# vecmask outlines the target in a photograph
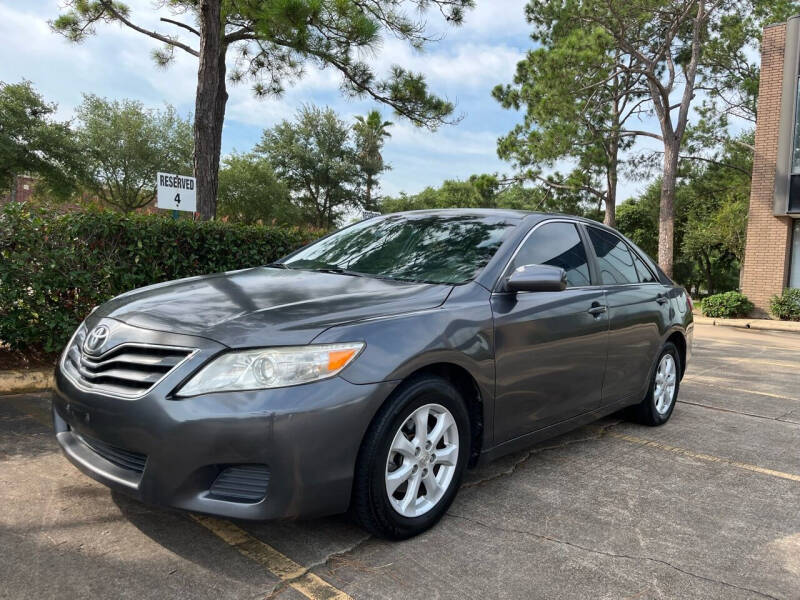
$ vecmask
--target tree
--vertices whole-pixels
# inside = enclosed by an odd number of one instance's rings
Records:
[[[359,166],[363,175],[365,196],[364,205],[365,210],[375,211],[377,205],[376,200],[373,196],[373,191],[378,187],[377,176],[390,167],[384,163],[381,152],[385,139],[391,136],[387,128],[394,124],[389,121],[383,121],[381,114],[378,110],[372,110],[365,116],[355,116],[356,123],[353,127],[358,155]]]
[[[708,128],[704,143],[706,147],[737,138],[728,134],[728,120],[734,119],[750,127],[755,125],[760,70],[759,59],[759,47],[764,26],[785,21],[798,12],[797,2],[790,0],[752,0],[750,10],[736,14],[727,14],[718,22],[719,34],[708,41],[704,53],[704,60],[717,81],[712,94],[704,96],[701,113]]]
[[[675,278],[688,288],[703,289],[709,293],[737,288],[739,270],[743,259],[752,162],[752,155],[747,147],[752,141],[752,133],[741,135],[724,146],[724,153],[716,160],[697,160],[693,157],[680,161],[681,180],[676,190],[675,244],[676,258],[674,266]],[[618,207],[618,229],[649,254],[653,255],[658,250],[658,228],[661,182],[657,179],[637,198],[625,202]]]
[[[145,206],[155,199],[156,175],[158,171],[184,173],[191,169],[193,144],[191,122],[180,118],[173,107],[168,106],[162,111],[144,108],[141,103],[133,100],[112,101],[87,94],[77,110],[78,123],[77,136],[81,146],[81,158],[84,164],[83,183],[105,203],[126,213]]]
[[[417,194],[411,195],[402,192],[397,198],[388,197],[381,199],[380,208],[382,213],[439,208],[506,208],[520,210],[558,212],[594,217],[598,216],[585,204],[582,195],[568,191],[541,186],[529,187],[523,186],[515,179],[501,179],[496,175],[488,174],[470,175],[467,181],[445,180],[439,188],[428,187]]]
[[[260,222],[267,224],[296,225],[301,224],[302,216],[299,209],[291,201],[289,190],[284,183],[278,179],[272,166],[264,157],[252,154],[233,154],[225,158],[219,176],[218,213],[219,217],[247,224],[252,224]]]
[[[425,22],[407,17],[406,10],[410,5],[423,13],[430,8],[438,9],[452,25],[461,24],[465,10],[473,5],[473,0],[179,0],[165,0],[161,2],[175,13],[160,20],[189,36],[197,44],[187,43],[177,35],[146,29],[136,23],[127,6],[118,0],[66,0],[66,10],[52,24],[53,29],[76,43],[94,32],[97,24],[115,22],[165,44],[164,49],[153,54],[156,62],[163,67],[171,61],[176,50],[190,54],[198,59],[194,131],[195,141],[194,172],[198,182],[198,208],[202,219],[215,217],[222,130],[227,99],[227,60],[229,50],[236,52],[236,65],[229,78],[234,82],[251,79],[257,97],[281,93],[287,84],[300,77],[308,64],[336,70],[342,76],[342,91],[350,97],[368,97],[386,105],[416,125],[434,127],[445,122],[454,109],[451,103],[430,93],[422,76],[397,65],[392,66],[388,77],[382,80],[362,57],[378,50],[385,35],[400,38],[419,50],[434,39],[425,33]]]
[[[75,189],[76,175],[80,167],[80,157],[73,134],[67,122],[58,122],[52,118],[58,106],[47,102],[35,91],[30,82],[23,81],[16,84],[0,83],[0,190],[11,190],[12,197],[16,191],[15,181],[18,175],[29,173],[38,176],[51,193],[60,197],[69,196]]]
[[[264,131],[261,141],[254,150],[266,157],[273,166],[277,175],[286,185],[314,224],[319,227],[331,228],[346,209],[356,208],[362,195],[360,189],[361,176],[356,149],[352,140],[351,129],[331,108],[322,109],[306,104],[298,112],[294,121],[283,121],[271,129]]]
[[[613,44],[613,39],[600,28],[587,29],[580,23],[580,3],[556,3],[558,9],[539,10],[541,2],[531,2],[526,11],[526,19],[534,28],[531,38],[540,46],[518,63],[513,84],[494,87],[493,96],[506,108],[525,109],[524,121],[498,140],[498,155],[503,159],[512,161],[521,176],[557,190],[586,193],[605,207],[604,222],[614,226],[620,152],[632,146],[634,135],[624,130],[626,123],[642,111],[643,90],[640,73],[617,71],[617,62],[625,59]],[[554,167],[556,162],[565,160],[575,164],[574,170],[566,177],[543,176],[543,171]]]
[[[669,276],[673,273],[675,238],[675,200],[679,155],[688,127],[691,108],[699,91],[715,94],[723,81],[718,74],[737,59],[739,48],[737,39],[723,39],[727,31],[723,24],[753,10],[754,0],[570,0],[554,3],[543,0],[532,0],[528,11],[550,13],[549,19],[570,18],[588,31],[600,31],[608,37],[617,54],[611,76],[638,79],[647,90],[648,108],[657,119],[658,131],[638,130],[629,131],[626,135],[646,136],[660,141],[663,145],[659,222],[659,264]],[[707,51],[711,46],[721,51],[712,53]]]

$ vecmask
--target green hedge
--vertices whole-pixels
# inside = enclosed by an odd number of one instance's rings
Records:
[[[703,299],[701,309],[704,316],[718,318],[734,318],[746,316],[753,308],[753,304],[742,293],[735,291],[731,291],[709,296]]]
[[[782,294],[773,296],[770,302],[770,311],[776,318],[784,320],[800,321],[800,288],[789,288],[784,290]]]
[[[197,275],[250,267],[273,261],[316,237],[319,233],[276,227],[234,225],[221,222],[195,222],[185,219],[174,220],[166,216],[136,214],[127,216],[107,211],[81,212],[57,215],[21,203],[9,203],[0,212],[0,340],[14,350],[25,352],[55,352],[63,348],[75,328],[93,307],[125,291],[159,282]]]

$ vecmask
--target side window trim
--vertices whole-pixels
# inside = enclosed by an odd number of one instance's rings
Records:
[[[501,271],[499,276],[492,287],[491,293],[506,293],[501,288],[503,280],[510,275],[509,270],[518,254],[524,245],[537,229],[547,224],[556,223],[568,223],[575,226],[579,237],[584,247],[584,251],[586,254],[589,270],[591,283],[590,285],[572,287],[567,289],[582,289],[600,287],[595,283],[594,251],[587,246],[587,237],[583,229],[585,224],[581,221],[565,218],[552,218],[543,220],[533,225],[520,241],[514,250]]]
[[[600,271],[594,247],[588,234],[588,224],[581,222],[576,222],[580,236],[586,249],[588,262],[589,266],[591,285],[586,287],[602,287],[602,282],[600,278]]]

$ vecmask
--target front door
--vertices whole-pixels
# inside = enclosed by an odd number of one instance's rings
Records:
[[[518,267],[531,264],[546,264],[564,268],[567,273],[568,288],[559,292],[497,292],[492,295],[495,335],[496,381],[495,424],[495,442],[503,442],[599,407],[607,353],[608,320],[603,288],[592,286],[586,250],[574,222],[545,222],[536,228],[523,243],[506,272],[506,276]]]

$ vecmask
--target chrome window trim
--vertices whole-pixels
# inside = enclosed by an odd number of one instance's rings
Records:
[[[74,344],[74,339],[77,335],[77,330],[63,354],[59,365],[61,373],[77,388],[85,392],[127,400],[133,400],[141,398],[148,394],[168,376],[199,352],[198,348],[157,344],[151,344],[136,342],[125,342],[116,346],[93,358],[100,358],[110,352],[127,347],[135,347],[148,349],[181,350],[188,352],[186,356],[143,392],[132,394],[122,394],[107,390],[100,386],[88,387],[72,377],[65,367],[66,360]],[[77,350],[83,354],[82,347]]]

